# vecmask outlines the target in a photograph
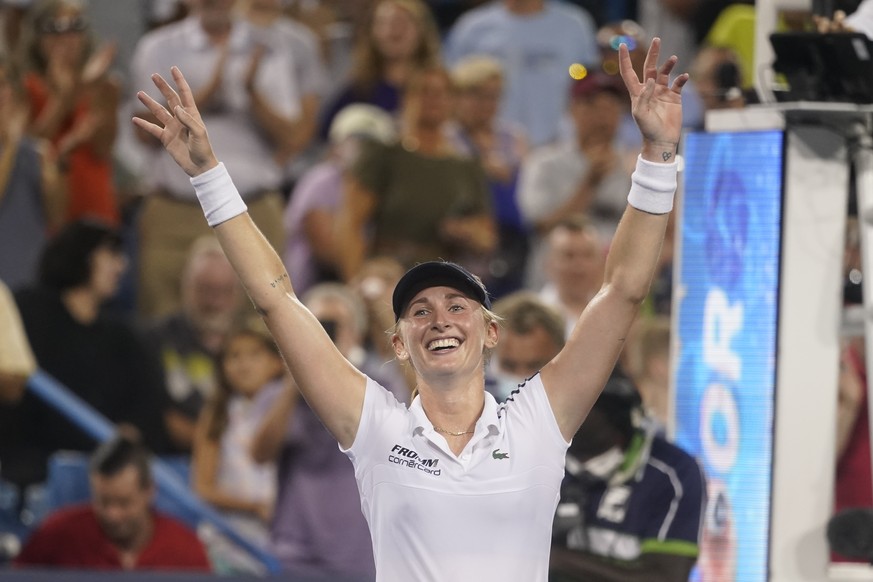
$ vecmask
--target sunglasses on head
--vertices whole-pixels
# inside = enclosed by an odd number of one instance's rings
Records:
[[[83,16],[76,16],[74,17],[64,17],[46,20],[42,22],[39,28],[42,33],[49,34],[61,34],[71,32],[80,32],[85,31],[88,27],[88,22]]]

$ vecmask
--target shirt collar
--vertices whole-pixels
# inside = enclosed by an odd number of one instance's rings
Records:
[[[498,406],[496,401],[492,395],[486,391],[484,394],[484,404],[482,413],[476,423],[474,430],[474,438],[483,433],[488,434],[497,434],[500,430],[500,425],[498,415]],[[410,431],[412,435],[421,435],[435,432],[433,425],[426,415],[422,405],[420,395],[416,395],[409,407],[411,413],[410,422]]]
[[[191,48],[197,50],[204,50],[210,47],[209,38],[201,26],[199,17],[193,15],[186,18],[183,24],[184,36],[188,41]],[[234,19],[232,22],[230,36],[228,40],[230,49],[241,49],[248,43],[251,32],[245,22]]]

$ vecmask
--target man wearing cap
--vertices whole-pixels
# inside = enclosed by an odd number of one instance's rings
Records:
[[[673,202],[677,169],[674,159],[681,128],[681,90],[688,78],[685,73],[668,82],[677,61],[673,56],[659,66],[659,38],[650,45],[643,81],[634,74],[626,48],[621,48],[621,70],[644,141],[624,215],[611,247],[603,287],[586,309],[561,352],[500,405],[485,390],[485,362],[498,341],[499,327],[484,286],[474,275],[452,262],[425,262],[410,269],[397,284],[392,302],[396,321],[391,340],[396,358],[413,369],[418,393],[408,408],[341,356],[321,324],[298,300],[280,259],[256,229],[225,167],[216,159],[189,86],[179,69],[172,70],[175,89],[158,75],[153,78],[169,109],[142,92],[139,97],[159,123],[137,118],[134,122],[159,140],[189,175],[206,217],[275,338],[304,398],[352,461],[363,508],[373,541],[377,580],[547,581],[552,525],[563,476],[566,449],[608,379],[639,306],[648,293]]]
[[[569,110],[575,130],[574,139],[534,150],[522,166],[519,179],[518,202],[523,218],[533,230],[532,250],[529,261],[526,287],[540,289],[545,282],[543,267],[545,256],[545,238],[555,225],[570,214],[587,213],[604,240],[610,241],[626,205],[626,194],[630,185],[629,173],[623,162],[625,156],[615,146],[617,133],[628,106],[626,92],[622,86],[620,78],[599,72],[593,72],[572,84]]]

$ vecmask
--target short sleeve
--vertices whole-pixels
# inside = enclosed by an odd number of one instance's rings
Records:
[[[682,457],[677,457],[676,462],[667,463],[656,458],[649,460],[651,469],[662,473],[665,479],[660,481],[666,485],[648,493],[653,496],[650,503],[653,512],[641,537],[643,553],[663,553],[693,556],[697,556],[701,521],[705,499],[705,484],[702,472],[696,461],[681,451],[677,451]]]
[[[406,422],[407,408],[395,398],[393,394],[368,376],[366,385],[364,402],[360,422],[355,439],[351,446],[347,449],[339,448],[357,465],[358,460],[365,458],[367,451],[372,449],[371,444],[377,432],[375,429],[385,425],[389,422]]]

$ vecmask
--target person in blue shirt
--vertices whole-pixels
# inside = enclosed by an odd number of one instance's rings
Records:
[[[505,73],[505,90],[501,104],[501,119],[522,125],[533,147],[558,140],[562,120],[567,109],[570,85],[573,80],[568,73],[568,65],[578,62],[591,69],[599,68],[600,56],[596,41],[596,25],[590,14],[582,8],[554,0],[495,0],[467,12],[454,24],[446,39],[445,58],[452,67],[464,57],[477,54],[492,56],[500,62]]]

